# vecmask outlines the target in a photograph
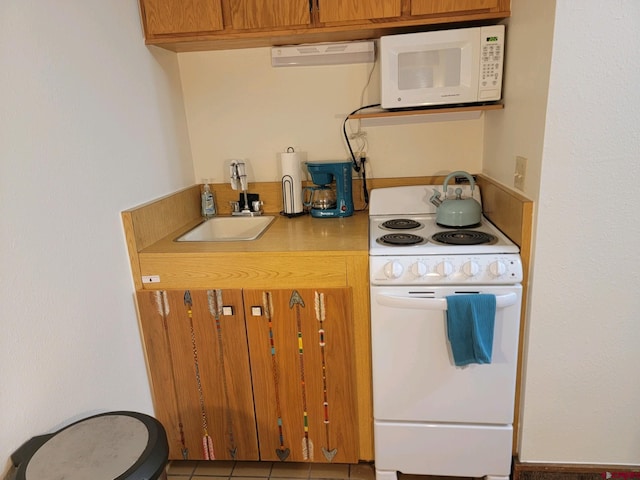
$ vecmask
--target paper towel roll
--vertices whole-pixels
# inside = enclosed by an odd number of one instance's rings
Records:
[[[303,212],[302,187],[302,163],[306,157],[305,152],[295,152],[290,146],[286,152],[280,153],[282,173],[283,210],[285,214],[297,214]]]

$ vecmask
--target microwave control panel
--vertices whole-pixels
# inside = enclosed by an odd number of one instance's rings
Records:
[[[480,42],[480,74],[478,90],[478,101],[500,100],[501,96],[504,52],[504,38],[505,32],[504,25],[494,25],[480,28],[481,41]]]

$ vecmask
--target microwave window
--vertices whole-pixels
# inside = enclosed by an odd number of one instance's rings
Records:
[[[451,48],[438,50],[406,52],[398,54],[398,89],[403,90],[460,86],[461,48]]]

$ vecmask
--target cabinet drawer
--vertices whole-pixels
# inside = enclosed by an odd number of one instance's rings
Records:
[[[302,288],[317,285],[320,279],[323,286],[347,286],[347,269],[345,257],[325,256],[294,256],[245,255],[207,256],[200,255],[140,254],[141,276],[155,276],[160,280],[143,286],[148,289],[185,288],[209,288],[213,287],[236,288],[254,287],[261,288],[275,285],[279,288]]]
[[[489,473],[507,477],[510,471],[511,459],[512,425],[448,425],[435,423],[429,424],[382,422],[376,420],[374,428],[376,441],[376,469],[397,471],[409,474],[421,474],[454,476],[459,477],[482,477]]]

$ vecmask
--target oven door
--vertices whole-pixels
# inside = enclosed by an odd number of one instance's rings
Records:
[[[503,286],[381,287],[371,286],[372,365],[373,369],[374,416],[376,421],[409,422],[442,422],[509,425],[513,419],[521,301],[521,285]],[[446,329],[446,295],[484,293],[496,295],[497,304],[494,333],[492,362],[488,364],[474,364],[464,367],[454,366]]]

